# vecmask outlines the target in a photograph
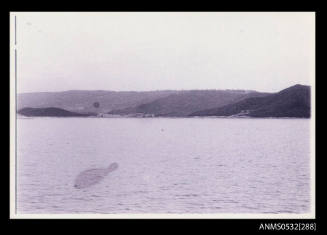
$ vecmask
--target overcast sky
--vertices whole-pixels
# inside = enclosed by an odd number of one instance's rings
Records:
[[[248,89],[262,91],[277,91],[298,83],[310,85],[310,79],[314,79],[314,70],[315,30],[314,13],[193,13],[169,13],[158,12],[146,13],[140,12],[128,13],[124,12],[114,13],[48,13],[13,13],[17,18],[18,92],[81,90],[133,90],[137,91],[171,89]]]

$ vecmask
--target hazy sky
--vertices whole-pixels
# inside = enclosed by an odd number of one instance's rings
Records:
[[[216,12],[202,13],[124,12],[90,13],[45,13],[12,13],[12,18],[15,14],[17,18],[18,92],[78,90],[133,90],[137,91],[171,89],[247,89],[263,91],[277,91],[298,83],[310,85],[310,79],[314,79],[315,21],[314,13],[223,13]]]

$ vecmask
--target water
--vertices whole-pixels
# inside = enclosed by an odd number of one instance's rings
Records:
[[[17,158],[18,162],[17,183],[17,213],[24,213],[242,213],[308,213],[310,208],[310,171],[309,120],[301,119],[233,119],[211,118],[116,118],[33,118],[29,119],[18,119]],[[81,171],[93,168],[105,168],[115,161],[120,167],[109,174],[98,184],[82,189],[74,189],[74,180]]]

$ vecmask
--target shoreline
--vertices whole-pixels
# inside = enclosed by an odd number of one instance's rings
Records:
[[[117,117],[119,116],[113,117],[107,117],[87,116],[84,117],[80,116],[71,116],[67,117],[63,116],[23,116],[19,115],[21,116],[16,116],[17,119],[24,119],[45,118],[81,118],[86,119],[84,118],[103,119],[306,119],[310,121],[311,117],[254,117],[246,116],[248,117],[243,116],[238,117],[220,116],[195,116],[187,117],[189,116],[181,117],[175,117],[171,116],[171,117],[167,116],[149,117],[133,117],[123,116]]]

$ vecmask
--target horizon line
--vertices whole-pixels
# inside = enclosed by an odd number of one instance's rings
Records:
[[[303,86],[307,86],[311,87],[311,85],[297,83],[297,84],[290,86],[289,86],[278,91],[262,91],[250,89],[233,89],[229,88],[221,89],[208,89],[210,88],[204,89],[165,89],[159,90],[161,89],[151,90],[108,90],[96,89],[92,90],[82,89],[73,89],[57,91],[35,91],[21,92],[17,92],[17,94],[37,93],[56,93],[67,92],[82,91],[101,92],[134,92],[138,93],[147,92],[153,92],[172,91],[244,91],[253,92],[272,93],[279,92],[279,91],[295,86],[299,85]]]

